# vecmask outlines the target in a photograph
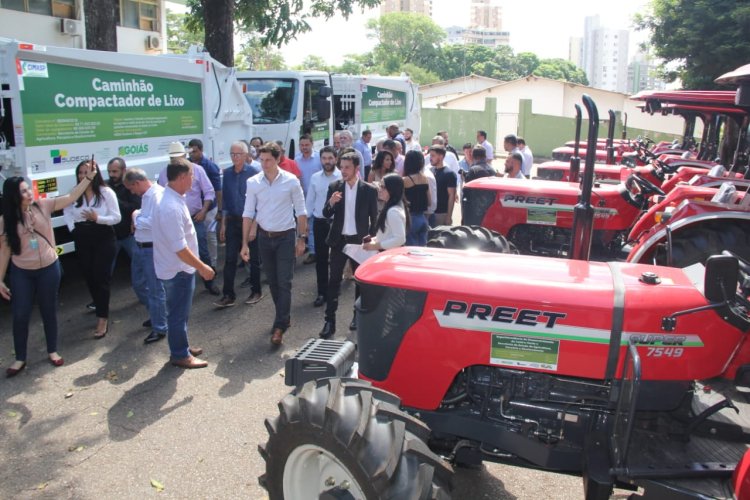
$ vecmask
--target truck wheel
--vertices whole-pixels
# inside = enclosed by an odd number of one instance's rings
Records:
[[[746,221],[741,221],[729,219],[720,219],[706,222],[693,227],[689,227],[682,231],[675,232],[672,237],[672,259],[671,266],[676,267],[685,267],[699,262],[704,264],[709,256],[719,254],[724,250],[729,250],[746,259],[750,259],[750,223]],[[667,265],[665,252],[660,252],[656,262],[662,265]]]
[[[266,445],[258,448],[266,463],[266,473],[259,478],[261,485],[267,489],[271,500],[318,499],[323,492],[330,492],[330,498],[345,498],[347,492],[357,499],[450,499],[452,469],[427,447],[426,442],[430,432],[426,425],[400,410],[400,400],[395,396],[356,379],[325,379],[309,382],[285,397],[278,405],[280,413],[276,418],[265,422],[269,435]]]
[[[463,250],[476,249],[481,251],[499,253],[517,253],[512,245],[499,233],[480,226],[457,226],[447,228],[439,232],[430,238],[427,243],[427,247]]]

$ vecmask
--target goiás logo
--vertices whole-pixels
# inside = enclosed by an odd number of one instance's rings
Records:
[[[118,156],[124,157],[125,156],[130,156],[143,154],[147,154],[149,151],[149,144],[137,144],[135,145],[126,145],[118,147]]]
[[[68,156],[68,151],[60,149],[50,150],[50,157],[52,158],[53,164],[71,163],[72,162],[79,163],[79,162],[88,160],[91,158],[87,155]]]
[[[20,61],[20,76],[25,77],[31,77],[48,78],[48,70],[47,63],[42,62],[26,61]]]

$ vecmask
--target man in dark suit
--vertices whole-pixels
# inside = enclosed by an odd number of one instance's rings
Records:
[[[343,270],[347,260],[351,262],[352,271],[356,271],[358,264],[344,253],[344,245],[349,244],[361,245],[365,237],[374,235],[378,212],[377,201],[377,189],[358,178],[360,160],[355,151],[341,155],[339,165],[342,179],[333,183],[329,187],[323,212],[324,217],[332,220],[331,227],[326,241],[330,248],[330,269],[325,316],[325,324],[319,335],[323,338],[328,338],[334,335],[337,309]],[[356,330],[357,326],[356,310],[349,329]],[[355,287],[355,298],[359,295],[358,287]]]

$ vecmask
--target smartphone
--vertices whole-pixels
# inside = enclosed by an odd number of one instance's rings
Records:
[[[371,242],[372,238],[373,237],[369,235],[363,238],[363,243],[367,243]]]

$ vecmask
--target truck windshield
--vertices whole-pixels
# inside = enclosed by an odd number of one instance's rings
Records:
[[[295,98],[297,91],[297,81],[293,79],[257,79],[243,81],[246,89],[244,94],[252,109],[254,124],[273,124],[290,122],[296,119],[295,106]]]

